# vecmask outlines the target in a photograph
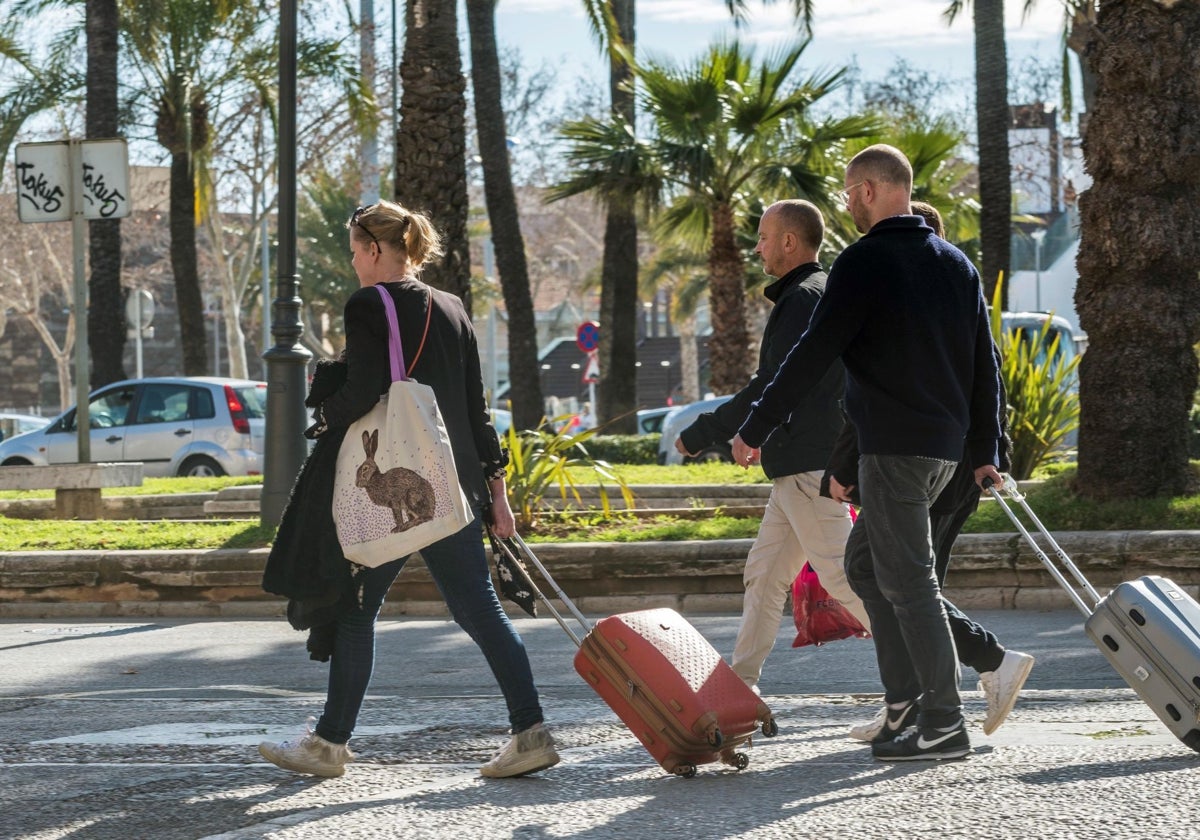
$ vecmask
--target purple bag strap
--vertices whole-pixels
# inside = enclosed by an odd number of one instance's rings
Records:
[[[382,298],[389,330],[389,352],[391,375],[391,382],[402,381],[408,379],[396,312],[394,303],[388,291],[381,285],[374,286]]]

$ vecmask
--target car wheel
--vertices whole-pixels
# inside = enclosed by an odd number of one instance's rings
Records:
[[[225,472],[215,460],[206,456],[194,456],[186,459],[179,468],[178,475],[182,477],[217,477],[224,476]]]
[[[17,457],[11,458],[4,461],[0,466],[32,466],[32,463],[28,460]]]

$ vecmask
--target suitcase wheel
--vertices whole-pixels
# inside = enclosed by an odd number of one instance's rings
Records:
[[[706,733],[706,738],[708,743],[714,750],[718,750],[722,745],[724,741],[724,738],[719,728],[714,727]]]
[[[673,773],[676,775],[686,779],[694,778],[697,774],[697,769],[695,765],[685,764],[680,764],[674,768]]]
[[[742,752],[734,753],[732,765],[740,772],[745,769],[749,764],[750,760],[747,754]]]
[[[767,737],[774,737],[778,735],[779,729],[775,719],[772,717],[764,721],[761,728],[763,735]]]

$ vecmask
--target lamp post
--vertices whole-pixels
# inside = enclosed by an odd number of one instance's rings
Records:
[[[295,479],[307,454],[307,440],[302,436],[307,420],[304,404],[307,381],[307,366],[313,355],[298,343],[304,329],[300,317],[299,279],[296,273],[296,130],[297,0],[281,0],[280,41],[278,159],[278,216],[277,283],[271,329],[276,344],[264,354],[268,382],[264,463],[264,479],[260,508],[260,520],[263,525],[278,525]]]
[[[1041,298],[1041,263],[1043,242],[1046,235],[1046,229],[1039,229],[1032,232],[1031,235],[1035,244],[1035,311],[1042,311]]]

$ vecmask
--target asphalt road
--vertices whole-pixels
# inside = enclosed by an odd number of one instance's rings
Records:
[[[551,619],[518,619],[564,763],[536,777],[484,781],[476,768],[506,741],[504,708],[481,657],[465,635],[444,619],[383,620],[375,676],[352,746],[360,757],[340,780],[318,780],[287,773],[262,762],[253,746],[261,739],[287,737],[320,711],[326,666],[307,660],[302,636],[276,620],[232,621],[151,620],[6,622],[0,632],[0,838],[328,838],[332,837],[481,838],[802,837],[1194,837],[1200,757],[1180,744],[1122,682],[1085,637],[1078,613],[990,611],[976,614],[1011,647],[1034,654],[1039,661],[1011,720],[991,738],[981,735],[983,702],[970,671],[962,679],[975,752],[965,761],[892,765],[873,762],[866,747],[845,737],[846,726],[871,717],[879,702],[872,644],[855,638],[815,648],[791,649],[792,631],[784,622],[761,687],[783,730],[776,739],[756,739],[747,771],[707,764],[694,780],[667,777],[572,669],[573,645]],[[707,615],[693,620],[723,654],[731,651],[738,618]]]

